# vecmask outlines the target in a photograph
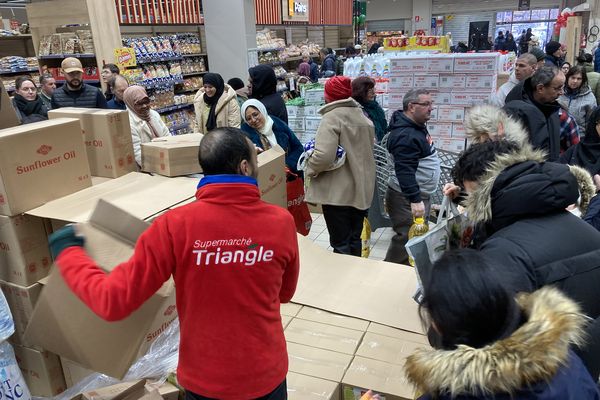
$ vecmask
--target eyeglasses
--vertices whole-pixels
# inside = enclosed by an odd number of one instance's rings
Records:
[[[433,101],[431,102],[411,102],[411,104],[415,104],[425,107],[429,107],[433,105]]]

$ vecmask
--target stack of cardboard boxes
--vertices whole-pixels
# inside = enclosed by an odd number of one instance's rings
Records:
[[[318,111],[325,104],[323,88],[315,88],[301,91],[301,94],[304,101],[304,105],[287,105],[288,119],[288,124],[290,128],[296,135],[303,145],[315,137],[319,124],[322,118]]]

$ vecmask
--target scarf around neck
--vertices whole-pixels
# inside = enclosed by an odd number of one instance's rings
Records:
[[[214,95],[210,98],[205,92],[203,96],[203,100],[210,108],[206,124],[207,131],[211,131],[217,127],[217,123],[216,119],[217,111],[216,113],[217,104],[224,92],[224,81],[220,74],[213,73],[206,73],[203,78],[203,84],[208,84],[215,87],[216,91]]]
[[[265,120],[265,125],[259,130],[254,129],[259,133],[259,136],[265,151],[278,144],[272,128],[274,123],[273,119],[269,116],[265,107],[259,100],[253,99],[249,99],[242,104],[242,109],[241,111],[244,122],[249,125],[246,119],[246,111],[248,107],[252,107],[257,109],[263,116]]]

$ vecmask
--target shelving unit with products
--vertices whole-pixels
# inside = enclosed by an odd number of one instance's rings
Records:
[[[32,38],[31,34],[12,34],[0,36],[0,79],[8,92],[12,94],[15,88],[15,81],[19,76],[26,75],[31,76],[37,85],[39,82],[39,67],[33,47]]]

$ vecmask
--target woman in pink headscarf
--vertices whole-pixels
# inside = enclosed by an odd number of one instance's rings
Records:
[[[141,166],[141,143],[148,142],[157,137],[170,136],[169,130],[160,117],[158,113],[150,108],[150,100],[143,86],[134,85],[127,88],[122,96],[129,112],[130,125],[135,158],[138,165]]]

